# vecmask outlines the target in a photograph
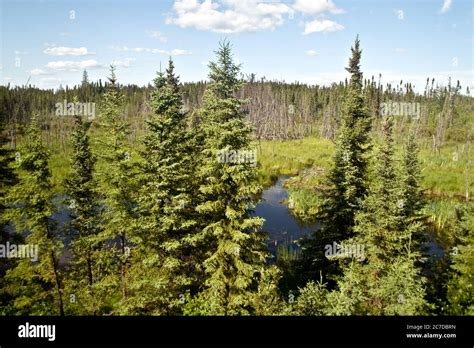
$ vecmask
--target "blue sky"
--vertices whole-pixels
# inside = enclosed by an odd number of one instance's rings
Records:
[[[98,1],[0,0],[1,42],[0,83],[18,85],[30,83],[42,88],[53,88],[80,83],[85,68],[91,80],[106,79],[109,64],[113,62],[118,66],[117,75],[121,83],[146,84],[152,80],[161,63],[165,65],[169,55],[173,56],[177,71],[183,81],[205,80],[208,72],[207,64],[214,56],[219,40],[226,38],[232,42],[236,59],[241,62],[244,74],[255,73],[257,77],[309,83],[328,84],[342,80],[347,76],[345,69],[355,36],[359,34],[363,50],[362,67],[365,77],[382,75],[382,82],[410,81],[421,91],[428,77],[433,77],[441,84],[446,84],[450,75],[454,81],[459,79],[464,89],[468,85],[474,88],[473,73],[473,2],[469,0],[408,0],[404,1],[346,0],[172,0],[157,1],[141,0]]]

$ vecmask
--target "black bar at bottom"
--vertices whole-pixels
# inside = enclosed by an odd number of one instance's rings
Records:
[[[127,345],[136,346],[149,344],[171,346],[176,345],[205,346],[214,345],[225,346],[234,344],[243,345],[284,345],[290,347],[301,345],[392,345],[435,346],[439,345],[472,347],[474,342],[474,317],[294,317],[48,317],[0,317],[0,347],[5,348],[20,345],[48,346],[61,345]],[[42,333],[44,337],[19,337],[19,335],[38,335]],[[42,325],[54,325],[54,340],[52,340],[52,328]]]

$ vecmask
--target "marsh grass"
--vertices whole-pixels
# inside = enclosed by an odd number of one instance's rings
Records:
[[[322,201],[321,190],[325,188],[325,175],[332,165],[332,160],[334,145],[331,141],[315,137],[308,137],[303,139],[280,141],[275,140],[259,142],[259,174],[262,185],[269,186],[281,175],[288,175],[293,177],[285,181],[284,186],[288,189],[290,210],[301,219],[309,220],[314,218]],[[474,150],[470,144],[448,143],[441,147],[439,152],[433,152],[430,147],[430,141],[420,141],[421,185],[427,198],[426,214],[433,233],[440,242],[445,246],[452,243],[452,235],[450,226],[455,222],[456,205],[463,204],[467,197],[471,200],[474,193]],[[397,156],[400,160],[403,147],[403,139],[398,139],[396,146]],[[377,138],[374,145],[378,146]]]

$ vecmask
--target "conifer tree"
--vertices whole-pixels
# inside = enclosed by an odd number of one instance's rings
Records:
[[[416,139],[416,130],[414,126],[413,129],[409,131],[408,138],[403,151],[401,170],[399,174],[400,182],[400,191],[398,196],[397,207],[399,208],[400,220],[400,229],[409,230],[412,236],[411,241],[412,249],[416,250],[420,249],[421,244],[425,242],[425,233],[424,222],[425,216],[422,211],[425,205],[425,200],[422,193],[422,190],[419,184],[420,180],[421,166],[418,159],[419,151]]]
[[[14,152],[6,148],[7,139],[3,132],[4,128],[2,123],[0,123],[0,244],[4,245],[8,242],[20,244],[24,241],[19,235],[11,235],[8,230],[8,224],[9,222],[5,215],[8,202],[6,199],[12,187],[18,183],[18,178],[13,168],[15,159]],[[6,283],[4,278],[6,270],[12,268],[16,262],[6,259],[0,259],[0,309],[0,315],[5,315],[2,309],[6,308],[7,304],[11,302],[11,298],[2,291]]]
[[[90,98],[91,94],[91,86],[89,81],[88,74],[86,70],[83,71],[83,76],[79,92],[80,98],[81,98],[83,102]]]
[[[191,188],[193,180],[192,154],[189,145],[189,135],[186,128],[186,114],[182,112],[182,99],[179,90],[179,78],[175,75],[173,62],[170,58],[165,77],[160,71],[155,79],[150,104],[153,113],[147,121],[148,132],[144,140],[144,144],[141,186],[139,194],[141,236],[139,250],[144,256],[136,266],[133,276],[139,280],[132,285],[135,295],[127,301],[127,310],[137,313],[176,314],[180,312],[179,307],[185,299],[186,292],[193,284],[193,279],[196,274],[195,268],[197,264],[195,258],[197,251],[192,249],[192,237],[196,222]]]
[[[99,213],[97,186],[94,177],[94,167],[97,159],[92,153],[88,132],[91,123],[83,120],[81,115],[74,115],[75,129],[72,134],[72,151],[71,161],[72,173],[65,183],[71,215],[71,225],[73,232],[71,247],[73,256],[72,277],[73,284],[71,291],[74,298],[73,305],[77,308],[76,302],[83,307],[89,306],[84,310],[89,314],[95,313],[99,309],[98,296],[93,291],[92,286],[100,276],[98,264],[100,252],[100,244],[98,238],[100,224],[97,217]]]
[[[88,74],[86,70],[83,71],[83,76],[82,80],[81,85],[83,88],[88,87],[89,83]]]
[[[99,139],[99,152],[102,162],[97,171],[100,183],[100,191],[103,198],[102,203],[104,207],[102,230],[100,234],[100,241],[114,244],[108,251],[109,259],[114,260],[118,263],[118,268],[111,277],[107,277],[102,283],[109,284],[112,292],[116,287],[120,290],[122,300],[125,300],[127,295],[128,269],[133,257],[131,252],[136,230],[135,220],[136,216],[134,196],[136,189],[136,162],[131,154],[131,150],[127,137],[129,133],[129,125],[125,119],[123,111],[123,102],[124,98],[118,87],[114,66],[111,66],[109,80],[104,96],[103,109],[99,117],[99,125],[105,137]]]
[[[474,277],[473,273],[474,265],[474,203],[469,202],[464,209],[461,209],[458,225],[459,244],[453,250],[453,263],[451,267],[453,271],[452,277],[448,283],[448,294],[447,292],[448,305],[445,311],[451,315],[474,315]]]
[[[415,250],[412,244],[412,236],[420,226],[418,222],[406,223],[405,218],[410,220],[412,216],[405,216],[404,212],[400,205],[401,192],[407,191],[406,184],[396,173],[393,145],[392,130],[393,121],[389,118],[383,123],[383,143],[380,147],[375,157],[374,179],[368,195],[363,203],[363,209],[356,213],[354,231],[356,236],[342,243],[343,247],[356,245],[361,246],[358,250],[364,250],[362,260],[353,260],[344,270],[344,276],[338,281],[339,289],[329,295],[334,314],[410,315],[423,313],[426,306],[424,295],[423,279],[416,264],[420,257],[419,253]],[[414,178],[419,173],[413,172]]]
[[[367,178],[368,152],[371,148],[369,133],[371,129],[371,119],[368,112],[362,89],[362,73],[360,69],[360,63],[361,55],[360,42],[357,36],[352,50],[352,55],[349,61],[349,65],[346,69],[351,75],[349,86],[344,102],[342,119],[336,144],[334,159],[334,164],[327,178],[330,189],[327,197],[320,210],[319,219],[323,225],[321,230],[315,231],[310,237],[302,239],[301,244],[303,249],[300,272],[310,279],[317,280],[322,270],[325,281],[333,275],[337,275],[339,271],[338,264],[327,259],[324,254],[325,246],[334,242],[339,243],[353,235],[354,218],[356,213],[360,210],[360,205],[367,193]]]
[[[5,219],[3,215],[6,209],[6,205],[7,203],[4,198],[7,196],[9,189],[13,186],[18,182],[18,178],[14,170],[13,166],[15,159],[15,154],[5,146],[7,139],[3,132],[4,128],[2,123],[0,123],[0,198],[0,241],[7,237],[6,234],[5,228],[8,222]],[[18,161],[20,158],[18,156]]]
[[[30,247],[37,248],[37,260],[23,258],[18,261],[15,268],[8,271],[5,278],[8,282],[7,291],[15,298],[10,305],[16,311],[13,313],[34,314],[64,315],[63,292],[63,275],[59,263],[59,256],[62,244],[55,234],[55,227],[51,217],[54,211],[52,200],[53,187],[51,181],[51,173],[48,166],[49,154],[42,142],[38,115],[33,115],[28,129],[25,146],[19,150],[20,156],[18,163],[19,175],[19,183],[8,193],[7,200],[9,206],[7,214],[7,218],[13,222],[17,233],[29,232],[25,240]]]
[[[303,288],[299,289],[299,295],[295,303],[292,307],[292,314],[310,316],[316,316],[327,315],[329,310],[328,299],[328,291],[325,284],[320,282],[316,283],[311,281]]]
[[[210,83],[205,93],[200,113],[203,138],[202,162],[198,172],[202,202],[196,207],[205,225],[198,237],[207,244],[207,256],[204,262],[206,277],[204,287],[197,300],[198,304],[196,312],[200,314],[230,315],[255,313],[255,298],[260,280],[264,271],[267,254],[263,235],[260,231],[262,219],[249,216],[249,208],[255,204],[256,195],[262,190],[257,183],[257,173],[254,164],[244,161],[219,161],[218,152],[250,150],[252,128],[244,119],[245,114],[242,109],[243,101],[236,98],[235,93],[242,85],[239,75],[241,66],[234,64],[230,43],[222,42],[217,52],[217,61],[209,64],[210,71],[209,75]]]
[[[419,149],[416,140],[416,133],[413,127],[408,136],[408,140],[405,147],[403,155],[402,178],[402,190],[399,205],[402,210],[405,217],[415,216],[419,213],[423,206],[423,201],[420,187],[419,186],[420,164],[418,160]]]
[[[15,160],[15,155],[12,150],[7,149],[5,145],[6,145],[7,139],[3,133],[4,129],[3,124],[0,123],[0,196],[5,197],[9,188],[15,184],[18,180],[17,176],[12,166]],[[5,208],[4,202],[0,201],[0,217]]]

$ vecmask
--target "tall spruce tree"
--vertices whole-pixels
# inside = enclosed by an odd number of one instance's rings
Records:
[[[18,178],[14,170],[15,156],[14,152],[6,147],[7,139],[4,133],[4,125],[0,122],[0,240],[2,242],[8,238],[6,227],[8,223],[3,215],[7,207],[7,203],[5,199],[6,198],[10,188],[18,182]]]
[[[194,257],[198,250],[192,250],[192,237],[196,226],[192,187],[193,180],[192,155],[189,145],[189,135],[186,128],[186,114],[182,112],[182,99],[179,89],[179,78],[175,75],[173,62],[170,58],[165,77],[160,71],[155,79],[150,104],[153,114],[146,120],[148,132],[144,140],[142,175],[138,202],[140,206],[140,243],[136,248],[144,255],[133,271],[135,280],[131,286],[134,292],[127,302],[126,312],[146,314],[179,314],[181,305],[185,298],[186,292],[191,289],[196,272],[195,267],[199,265]]]
[[[416,131],[414,126],[413,128],[409,133],[407,142],[403,154],[403,163],[401,176],[403,182],[401,196],[399,201],[399,205],[402,210],[405,217],[413,217],[419,214],[424,204],[420,186],[419,188],[420,164],[418,158],[419,151],[416,139]]]
[[[9,188],[13,186],[18,182],[18,178],[13,168],[13,165],[15,160],[15,156],[14,152],[6,147],[7,139],[4,133],[4,125],[0,122],[0,197],[6,197]],[[4,201],[0,200],[0,219],[6,207]],[[4,221],[0,220],[2,223],[0,228],[3,232]]]
[[[301,241],[302,249],[302,258],[300,262],[300,270],[305,282],[309,279],[318,280],[322,270],[324,280],[331,280],[332,276],[339,274],[338,263],[329,261],[325,256],[325,245],[331,245],[335,242],[339,243],[353,235],[354,219],[367,193],[367,177],[368,155],[371,145],[369,133],[371,129],[371,118],[368,112],[362,89],[362,73],[360,69],[360,62],[361,56],[360,41],[357,37],[351,50],[352,55],[349,61],[349,66],[345,69],[352,75],[344,102],[342,118],[335,149],[334,164],[327,178],[327,184],[330,189],[326,198],[320,210],[319,219],[323,225],[321,229]]]
[[[13,314],[44,315],[64,315],[63,292],[63,273],[59,264],[59,256],[62,244],[55,233],[55,227],[51,217],[55,209],[52,202],[53,187],[51,181],[51,173],[48,166],[49,154],[42,142],[41,133],[38,117],[35,113],[31,119],[24,145],[19,152],[18,164],[19,182],[9,193],[7,197],[8,207],[6,218],[13,222],[17,233],[26,234],[26,241],[29,248],[37,248],[37,260],[34,260],[35,249],[32,254],[33,258],[23,258],[18,261],[15,268],[7,271],[6,278],[8,284],[6,289],[14,298],[9,307],[13,309]]]
[[[395,164],[392,133],[393,121],[389,118],[383,123],[383,142],[375,157],[374,179],[368,195],[363,203],[363,209],[356,213],[354,231],[356,236],[342,243],[344,248],[360,246],[357,250],[363,250],[363,260],[353,260],[344,269],[344,276],[338,281],[339,289],[329,295],[334,314],[410,315],[422,314],[426,306],[424,295],[423,279],[416,263],[421,257],[412,244],[412,236],[421,227],[419,222],[411,220],[412,216],[406,216],[405,211],[400,203],[401,193],[407,191],[406,182],[397,173]],[[413,172],[413,177],[417,176],[418,172]],[[413,187],[417,185],[416,181],[412,183]]]
[[[249,209],[255,204],[256,196],[261,189],[257,182],[257,172],[254,164],[246,161],[238,161],[235,157],[229,156],[229,161],[220,161],[218,154],[249,150],[252,142],[252,128],[244,119],[245,114],[242,108],[244,101],[236,98],[235,94],[242,85],[239,75],[241,66],[234,64],[230,44],[222,41],[217,52],[217,61],[209,64],[210,71],[209,75],[210,83],[205,93],[200,111],[203,148],[201,156],[202,162],[197,174],[200,184],[201,202],[197,208],[205,225],[198,237],[204,241],[207,249],[207,256],[204,262],[206,277],[204,288],[190,308],[190,312],[201,314],[230,315],[255,313],[256,309],[255,297],[258,293],[259,283],[265,270],[267,251],[264,242],[264,236],[260,230],[263,219],[249,216]]]
[[[19,235],[12,235],[8,228],[9,221],[5,215],[8,202],[6,199],[11,188],[18,183],[18,178],[14,170],[15,156],[14,152],[6,147],[6,144],[8,140],[4,133],[4,126],[0,121],[0,244],[4,245],[8,242],[18,244],[22,244],[23,238]],[[14,266],[15,261],[3,258],[0,261],[0,309],[0,315],[6,315],[3,311],[11,300],[11,298],[3,290],[6,283],[4,278],[6,271]]]
[[[121,301],[125,300],[127,295],[128,269],[133,258],[132,248],[136,232],[136,204],[134,200],[136,189],[136,178],[137,165],[132,155],[130,145],[127,137],[130,131],[123,110],[123,97],[117,84],[114,66],[111,66],[109,80],[104,97],[103,108],[99,117],[99,125],[104,135],[99,141],[99,154],[102,160],[97,171],[100,184],[100,192],[103,197],[102,204],[104,206],[102,230],[100,234],[100,240],[112,246],[108,248],[107,256],[118,263],[118,268],[113,275],[102,280],[102,285],[109,285],[111,291],[119,290],[121,294]],[[120,310],[120,306],[115,310]]]
[[[423,213],[425,202],[419,182],[420,182],[421,166],[419,160],[419,150],[416,138],[416,125],[409,131],[408,138],[403,150],[401,170],[399,174],[400,184],[400,191],[398,197],[397,205],[401,219],[400,229],[410,229],[412,237],[411,240],[412,249],[416,250],[420,249],[421,245],[426,242],[425,229],[424,221],[426,217]]]
[[[88,133],[91,123],[83,120],[81,115],[74,115],[75,128],[72,134],[72,148],[71,165],[72,171],[65,184],[71,215],[71,224],[73,236],[71,246],[73,260],[71,282],[69,291],[73,296],[72,307],[76,314],[78,306],[84,309],[78,313],[95,314],[100,308],[98,301],[100,297],[93,289],[93,285],[101,276],[99,263],[101,251],[101,245],[98,236],[100,226],[98,217],[100,209],[96,181],[94,177],[94,169],[96,158],[92,152]]]
[[[91,83],[89,81],[88,74],[86,70],[84,70],[82,79],[79,91],[79,93],[78,93],[80,97],[83,102],[87,101],[91,96],[91,91],[92,91],[91,87]]]

